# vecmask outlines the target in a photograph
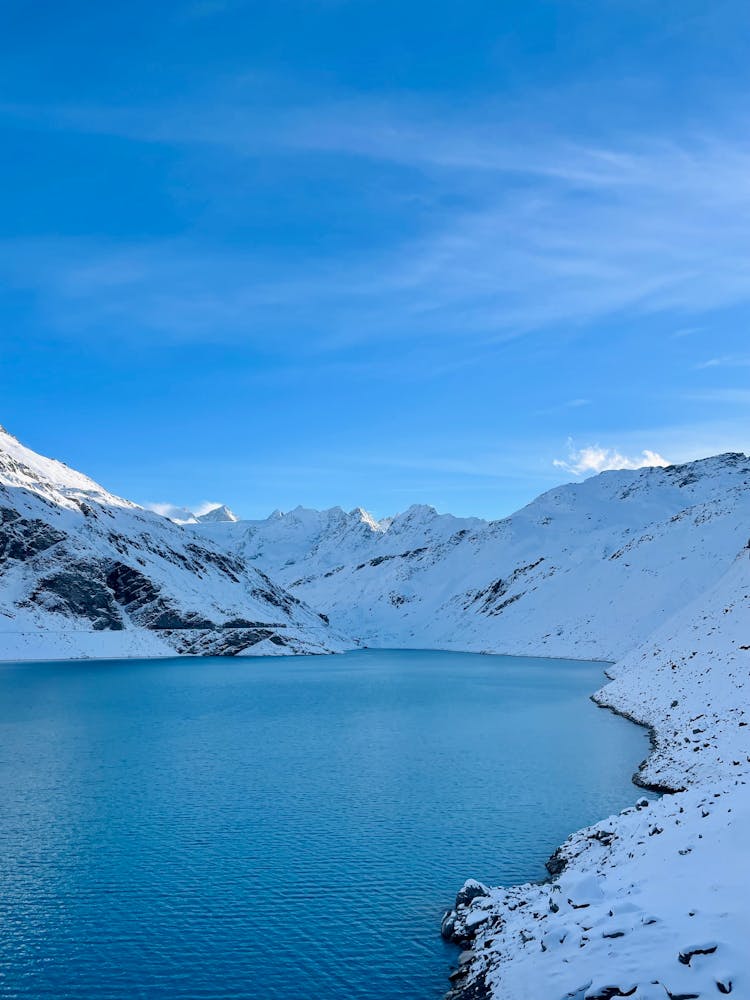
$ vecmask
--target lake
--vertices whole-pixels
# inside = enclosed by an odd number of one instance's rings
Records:
[[[629,778],[649,747],[645,731],[593,705],[588,697],[603,681],[603,664],[443,652],[367,650],[331,657],[146,660],[17,664],[0,662],[0,997],[18,1000],[93,1000],[261,998],[271,1000],[439,1000],[448,988],[447,975],[459,952],[439,937],[440,918],[466,877],[506,884],[544,877],[544,860],[571,831],[633,803],[641,795]]]

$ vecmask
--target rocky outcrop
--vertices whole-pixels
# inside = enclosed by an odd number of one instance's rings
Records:
[[[66,535],[38,518],[28,519],[23,517],[16,511],[7,507],[0,507],[0,572],[4,563],[9,560],[24,562],[43,552],[65,539]]]
[[[82,623],[89,623],[94,630],[120,630],[124,628],[123,620],[112,593],[106,584],[102,564],[94,560],[66,560],[65,568],[39,579],[29,598],[29,602],[48,612]]]

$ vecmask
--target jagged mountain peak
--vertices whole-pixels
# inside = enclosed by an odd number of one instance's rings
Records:
[[[229,522],[237,522],[239,519],[229,507],[223,504],[218,504],[203,513],[195,515],[197,521],[204,523]]]
[[[379,532],[385,530],[382,523],[372,516],[365,508],[359,506],[352,509],[349,513],[349,517],[365,525],[374,531]]]
[[[368,644],[451,647],[614,659],[666,614],[673,612],[715,578],[745,543],[750,512],[750,459],[738,452],[667,467],[610,471],[551,489],[502,521],[453,517],[425,504],[414,504],[398,515],[368,524],[356,508],[348,515],[309,511],[304,525],[258,523],[249,542],[229,524],[222,537],[231,550],[235,546],[341,627]]]

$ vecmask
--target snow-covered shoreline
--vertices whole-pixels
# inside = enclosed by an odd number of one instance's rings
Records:
[[[746,945],[750,928],[750,881],[743,842],[750,818],[750,739],[746,706],[750,655],[750,554],[745,549],[720,583],[669,621],[646,642],[608,671],[613,679],[593,697],[597,703],[651,729],[652,749],[638,772],[639,784],[675,792],[650,802],[644,799],[632,808],[573,834],[551,859],[552,879],[546,883],[489,889],[470,880],[459,894],[460,904],[444,922],[447,933],[467,948],[452,979],[451,1000],[530,999],[608,1000],[619,995],[654,1000],[732,995],[743,997],[750,993],[750,959]]]

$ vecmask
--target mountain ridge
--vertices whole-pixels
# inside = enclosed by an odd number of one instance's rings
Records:
[[[337,627],[368,645],[417,646],[616,660],[723,572],[745,542],[750,511],[750,459],[742,453],[730,452],[680,465],[604,472],[585,480],[553,487],[511,515],[495,521],[452,517],[420,504],[372,526],[359,515],[335,507],[321,512],[299,507],[263,520],[192,527],[203,537],[209,537],[264,569],[301,598],[328,615]]]
[[[326,652],[344,648],[346,641],[331,630],[326,619],[269,578],[261,569],[248,565],[207,538],[202,540],[169,520],[113,494],[88,477],[55,460],[34,453],[3,429],[0,436],[0,651],[2,658],[62,658],[70,656],[234,655],[291,652]]]

